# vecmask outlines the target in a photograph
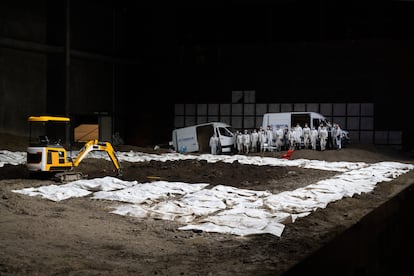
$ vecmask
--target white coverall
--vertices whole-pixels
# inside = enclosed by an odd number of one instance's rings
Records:
[[[301,147],[301,139],[303,132],[302,127],[298,124],[294,129],[295,143],[295,147],[296,149],[300,149]]]
[[[319,137],[321,149],[323,152],[326,148],[326,147],[328,136],[328,131],[326,127],[325,126],[321,126],[319,130]]]
[[[210,139],[209,143],[211,150],[211,154],[217,154],[217,150],[219,142],[219,138],[218,138],[215,133]]]
[[[287,136],[289,143],[290,149],[295,149],[296,134],[293,128],[291,128],[288,132]]]
[[[309,148],[310,140],[310,129],[308,125],[306,123],[303,129],[303,138],[304,148],[307,149]]]
[[[260,151],[263,152],[265,151],[265,145],[267,142],[267,136],[265,130],[261,129],[259,132],[259,137]]]
[[[252,152],[257,152],[257,147],[259,136],[259,135],[255,128],[254,130],[251,134],[251,148]]]
[[[275,144],[277,151],[281,151],[281,149],[283,145],[284,131],[279,127],[277,127],[275,134]]]
[[[335,145],[336,149],[340,150],[341,148],[341,142],[342,131],[338,124],[335,124],[334,129],[333,127],[332,135],[336,135],[334,137]]]
[[[314,128],[312,128],[310,132],[310,138],[311,146],[313,150],[316,150],[318,135],[318,131]]]
[[[268,146],[273,146],[273,132],[271,128],[269,126],[267,130],[266,129],[267,142]]]
[[[236,137],[236,139],[237,149],[239,154],[243,152],[243,134],[240,132],[239,132]]]
[[[251,142],[250,135],[246,129],[245,132],[243,135],[243,145],[244,153],[248,154],[249,153],[250,145]]]

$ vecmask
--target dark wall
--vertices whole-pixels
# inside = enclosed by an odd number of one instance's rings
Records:
[[[15,39],[40,43],[44,43],[46,35],[45,4],[43,1],[34,2],[18,0],[19,1],[0,1],[0,131],[18,134],[26,133],[28,129],[26,121],[27,115],[33,113],[42,112],[46,107],[46,76],[47,58],[45,54],[32,51],[22,51],[19,44],[15,45],[9,41]],[[14,47],[1,47],[5,44],[10,44]]]
[[[168,141],[173,128],[174,103],[227,103],[231,101],[231,90],[256,90],[256,102],[375,102],[375,127],[379,130],[403,130],[405,137],[411,131],[405,120],[401,120],[409,106],[407,98],[413,87],[412,74],[414,59],[412,51],[414,33],[411,28],[414,19],[410,15],[414,8],[414,2],[392,1],[372,4],[360,3],[356,5],[323,1],[246,1],[219,3],[208,1],[183,1],[164,5],[144,4],[140,1],[87,0],[70,0],[70,27],[66,29],[66,1],[51,1],[8,0],[0,2],[0,106],[0,131],[24,134],[25,117],[36,113],[67,114],[76,117],[96,116],[95,112],[105,112],[114,118],[114,131],[120,132],[126,141],[136,144],[154,144]],[[71,52],[69,66],[64,58],[68,38]]]
[[[414,239],[412,235],[414,228],[414,223],[410,218],[414,209],[412,203],[414,199],[414,191],[413,187],[409,187],[367,215],[355,225],[336,237],[330,242],[318,250],[313,254],[287,271],[284,275],[288,276],[293,275],[409,275],[412,273],[412,249],[414,245]]]

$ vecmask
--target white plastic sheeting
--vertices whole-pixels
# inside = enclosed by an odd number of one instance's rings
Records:
[[[292,191],[285,191],[278,194],[272,194],[266,191],[256,191],[236,188],[223,185],[219,185],[209,189],[207,183],[190,184],[179,182],[170,182],[160,181],[148,183],[139,183],[135,181],[123,181],[117,178],[107,177],[88,180],[81,180],[62,185],[53,185],[17,190],[13,192],[34,196],[38,196],[55,201],[65,200],[74,197],[80,197],[89,196],[94,199],[110,200],[124,203],[115,206],[112,212],[121,215],[126,215],[142,218],[149,217],[177,221],[186,225],[180,230],[195,230],[228,233],[244,236],[250,234],[269,233],[281,237],[285,224],[307,215],[318,208],[324,208],[331,202],[347,197],[372,191],[377,183],[391,180],[413,169],[413,165],[395,162],[382,162],[370,165],[362,162],[330,162],[315,160],[297,159],[289,160],[267,157],[236,155],[185,155],[177,153],[160,154],[151,154],[132,152],[116,152],[120,161],[141,162],[154,160],[161,161],[170,161],[186,159],[231,163],[236,161],[242,164],[277,166],[295,166],[306,168],[343,172],[330,179],[323,180]],[[0,150],[0,168],[6,164],[16,165],[25,163],[26,153]],[[102,152],[93,152],[87,157],[92,158],[108,158],[107,154]],[[73,157],[77,153],[72,151]]]
[[[178,153],[152,154],[131,151],[129,152],[116,152],[117,156],[120,162],[134,162],[159,161],[196,160],[204,160],[212,163],[220,161],[227,163],[232,163],[236,161],[242,164],[277,166],[296,166],[304,168],[310,168],[333,171],[344,172],[346,171],[360,168],[366,165],[364,162],[330,162],[318,160],[297,159],[291,160],[278,158],[254,156],[236,155],[213,155],[209,154],[197,155],[182,154]],[[4,164],[10,164],[14,165],[23,164],[26,162],[26,152],[13,152],[5,150],[0,150],[0,167],[4,166]],[[106,152],[94,151],[89,153],[87,158],[101,158],[109,160],[109,158]],[[77,155],[77,151],[73,151],[67,154],[73,157]]]
[[[87,180],[81,180],[58,186],[55,185],[17,190],[13,192],[35,196],[39,196],[56,201],[67,199],[71,197],[80,197],[89,195],[94,199],[100,199],[124,202],[114,207],[113,213],[141,218],[154,218],[177,221],[185,225],[178,229],[185,230],[196,230],[225,233],[229,233],[242,236],[253,234],[267,233],[281,237],[285,223],[293,222],[299,217],[306,216],[318,208],[325,208],[328,203],[358,194],[372,191],[377,183],[391,180],[413,169],[414,165],[395,162],[383,162],[372,164],[345,162],[329,162],[309,160],[282,160],[275,158],[244,157],[238,162],[247,164],[250,159],[252,164],[261,165],[275,165],[281,163],[285,165],[328,170],[344,172],[330,179],[322,180],[299,189],[273,194],[269,192],[234,188],[229,186],[221,185],[209,188],[208,183],[188,184],[189,183],[159,181],[148,183],[138,183],[134,181],[124,181],[110,177]],[[193,156],[174,154],[166,154],[157,160],[182,157],[206,160],[211,157],[210,162],[219,161],[228,162],[236,156],[228,156],[220,158],[214,155]],[[130,162],[134,162],[133,156],[138,157],[134,160],[153,160],[154,156],[129,152],[128,157]]]
[[[22,164],[26,162],[26,153],[24,152],[14,152],[6,150],[0,150],[0,167],[2,167],[6,164],[17,165]]]
[[[212,155],[210,154],[194,155],[175,153],[170,153],[158,155],[159,154],[151,154],[135,152],[117,152],[117,155],[120,161],[138,162],[143,161],[149,161],[153,160],[160,161],[189,160],[205,160],[208,162],[214,163],[219,161],[227,163],[232,163],[236,161],[242,164],[256,165],[281,166],[296,166],[304,168],[311,168],[325,170],[342,172],[363,167],[367,164],[360,162],[330,162],[318,160],[296,159],[290,160],[278,158],[268,157],[237,155]],[[109,160],[109,158],[100,152],[94,152],[95,153],[89,157],[94,158],[105,158]]]
[[[59,201],[68,199],[74,197],[83,197],[89,195],[94,192],[103,191],[109,191],[122,189],[138,184],[137,181],[129,182],[125,181],[112,177],[105,177],[103,178],[99,178],[88,180],[80,180],[72,182],[62,185],[53,185],[43,186],[35,188],[27,188],[20,190],[12,190],[15,192],[25,194],[31,196],[38,196],[54,201]]]

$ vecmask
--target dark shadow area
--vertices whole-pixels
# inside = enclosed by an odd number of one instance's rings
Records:
[[[414,187],[410,186],[388,201],[367,215],[360,221],[343,233],[334,238],[330,243],[318,250],[313,254],[292,268],[283,275],[289,276],[296,275],[353,275],[357,276],[374,275],[412,275],[412,253],[414,245],[414,222],[412,218],[414,211]]]

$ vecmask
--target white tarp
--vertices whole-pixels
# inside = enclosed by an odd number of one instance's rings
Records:
[[[134,162],[159,161],[196,160],[204,160],[212,163],[220,161],[227,163],[232,163],[236,161],[242,164],[277,166],[295,166],[299,167],[342,172],[360,168],[367,165],[363,162],[346,162],[342,161],[338,162],[330,162],[318,160],[297,159],[291,160],[269,157],[237,155],[212,155],[210,154],[194,155],[175,153],[157,154],[151,154],[131,151],[129,152],[116,152],[117,156],[120,162]],[[5,150],[0,150],[0,167],[4,166],[4,164],[10,164],[14,165],[23,164],[26,162],[26,152],[13,152]],[[101,158],[109,160],[108,154],[106,152],[98,151],[93,151],[89,153],[87,158]],[[77,151],[73,151],[68,154],[73,157],[77,155]]]
[[[14,152],[6,150],[0,150],[0,167],[2,167],[6,164],[16,165],[23,164],[26,162],[26,153],[24,152]]]
[[[265,233],[281,236],[285,224],[307,215],[318,208],[325,208],[328,203],[358,194],[372,191],[378,182],[389,181],[413,169],[414,165],[395,162],[383,162],[372,164],[345,162],[325,162],[301,159],[281,161],[292,165],[295,160],[297,166],[319,169],[328,169],[344,172],[330,179],[322,180],[299,189],[273,194],[269,192],[240,189],[224,185],[219,185],[209,189],[207,183],[190,184],[186,183],[159,181],[148,183],[138,183],[134,181],[124,181],[110,177],[87,180],[81,180],[58,186],[55,185],[17,190],[13,192],[35,196],[39,196],[56,201],[89,195],[94,199],[101,199],[124,202],[114,207],[113,213],[141,218],[156,218],[168,220],[175,220],[186,225],[178,229],[185,230],[197,230],[245,235]],[[258,165],[271,165],[271,159],[280,162],[277,158],[269,158],[251,157],[252,163]],[[149,155],[128,153],[131,163],[133,156],[148,158]],[[214,155],[203,155],[204,160],[211,156],[215,160],[220,159]],[[249,158],[244,156],[243,163],[247,163]],[[165,160],[170,160],[171,155],[164,156]],[[188,157],[188,155],[174,155],[178,160],[179,156]],[[230,157],[221,159],[229,163]]]

